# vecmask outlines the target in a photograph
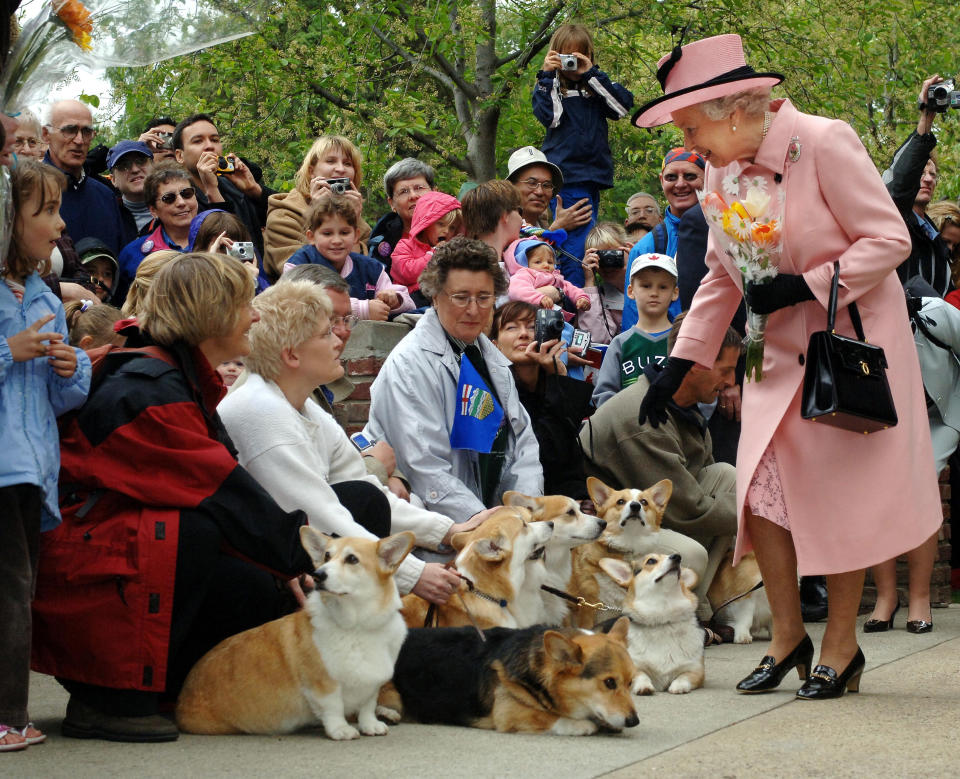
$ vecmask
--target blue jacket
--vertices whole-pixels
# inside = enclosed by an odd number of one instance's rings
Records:
[[[627,115],[633,104],[633,93],[612,80],[595,65],[582,75],[579,83],[587,86],[587,91],[576,87],[567,90],[566,96],[561,93],[559,72],[539,71],[532,99],[534,115],[548,129],[542,148],[548,160],[560,167],[565,184],[592,184],[604,190],[613,187],[613,162],[608,140],[607,119],[619,119]]]
[[[67,186],[63,193],[60,214],[66,225],[65,231],[75,244],[83,238],[92,236],[101,240],[117,254],[124,247],[126,231],[115,194],[109,187],[96,179],[83,173],[81,179],[76,179],[70,172],[63,171],[67,178]],[[47,152],[43,162],[56,167]]]
[[[157,221],[155,230],[146,236],[139,236],[123,247],[118,256],[118,267],[117,278],[114,285],[113,304],[118,306],[122,305],[125,300],[138,268],[145,257],[157,251],[166,250],[186,251],[171,241],[163,229],[161,224]]]
[[[360,300],[367,300],[375,297],[377,282],[380,276],[384,271],[384,265],[373,258],[357,253],[351,252],[349,256],[353,264],[353,269],[349,275],[344,278],[350,286],[350,297]],[[299,249],[287,260],[288,264],[296,265],[307,264],[318,264],[329,268],[340,275],[338,270],[311,244],[306,244]]]
[[[642,254],[651,253],[656,251],[653,231],[650,231],[634,245],[630,252],[626,265],[624,290],[625,290],[623,311],[621,325],[621,332],[625,332],[637,324],[638,318],[636,302],[626,294],[630,281],[630,269],[634,260]],[[663,224],[667,235],[666,254],[676,258],[678,242],[678,230],[679,218],[673,214],[672,210],[668,207],[664,214]],[[668,312],[671,322],[680,312],[681,302],[678,300],[672,303]]]
[[[58,332],[68,335],[63,306],[35,271],[26,278],[23,303],[19,302],[5,283],[0,282],[0,451],[3,455],[0,471],[0,486],[30,484],[42,487],[45,494],[41,530],[50,530],[60,522],[58,503],[58,481],[60,466],[60,450],[56,417],[83,404],[89,390],[92,366],[86,354],[77,348],[77,369],[71,378],[63,378],[54,373],[45,357],[14,363],[7,340],[49,313],[56,313],[56,318],[41,328],[41,332]]]

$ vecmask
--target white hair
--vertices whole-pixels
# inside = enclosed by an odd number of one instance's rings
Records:
[[[754,87],[726,96],[703,102],[699,104],[700,110],[711,120],[722,120],[731,116],[737,109],[741,109],[748,116],[756,116],[763,115],[769,108],[771,89],[767,87]]]

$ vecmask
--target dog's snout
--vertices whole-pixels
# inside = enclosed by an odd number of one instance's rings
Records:
[[[316,588],[322,589],[325,582],[327,578],[327,571],[320,569],[314,573],[313,577]]]
[[[629,505],[631,512],[635,513],[639,513],[642,509],[642,505],[636,501],[632,501]]]
[[[631,728],[637,726],[639,723],[639,719],[637,714],[634,711],[630,716],[626,718],[625,723],[625,728]]]
[[[546,522],[546,524],[552,531],[554,528],[554,521],[551,520]]]
[[[681,560],[681,555],[677,553],[676,553],[669,555],[669,560],[673,562],[679,563]]]
[[[598,528],[599,526],[601,532],[606,529],[607,525],[606,521],[602,519],[598,521]]]

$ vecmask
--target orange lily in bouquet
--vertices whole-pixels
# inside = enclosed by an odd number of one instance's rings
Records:
[[[783,225],[784,189],[762,176],[747,177],[731,175],[724,178],[722,185],[723,194],[717,191],[702,191],[698,193],[704,216],[715,238],[740,271],[744,282],[764,283],[776,276],[781,253],[781,240]],[[767,316],[752,312],[747,306],[747,334],[745,340],[746,379],[762,381],[764,340]]]

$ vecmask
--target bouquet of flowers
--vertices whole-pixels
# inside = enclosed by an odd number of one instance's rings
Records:
[[[783,226],[784,190],[763,176],[746,177],[731,175],[723,178],[722,191],[698,192],[706,221],[714,235],[741,273],[744,282],[764,283],[776,276],[781,253],[781,239]],[[767,316],[752,312],[747,306],[746,363],[746,379],[762,381],[764,338]]]

